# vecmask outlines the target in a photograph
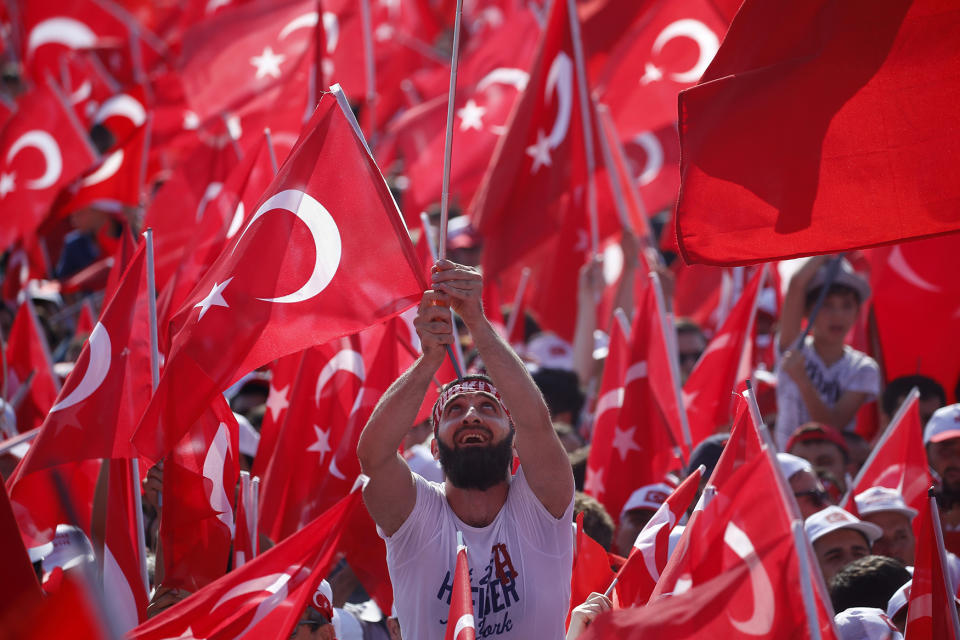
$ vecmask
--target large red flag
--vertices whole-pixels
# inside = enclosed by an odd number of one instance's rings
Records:
[[[229,551],[235,528],[233,517],[236,486],[239,473],[238,424],[223,396],[216,396],[212,405],[191,428],[163,462],[163,501],[159,536],[163,552],[163,584],[168,587],[185,589],[192,592],[214,581],[226,573],[229,562]]]
[[[689,421],[692,441],[698,442],[730,424],[734,405],[734,392],[739,382],[750,377],[752,369],[753,327],[756,314],[759,293],[762,289],[767,270],[765,266],[756,272],[744,289],[739,299],[714,337],[708,344],[683,388],[683,398]]]
[[[200,637],[210,640],[270,640],[287,637],[320,581],[330,569],[341,537],[345,531],[344,524],[355,510],[361,509],[360,492],[356,491],[344,498],[299,531],[252,561],[228,574],[133,630],[128,637],[140,640]]]
[[[97,154],[75,116],[51,84],[40,83],[19,99],[17,111],[0,133],[0,208],[8,213],[0,230],[0,250],[4,250],[17,238],[32,233],[47,214],[60,190],[95,162]]]
[[[125,459],[109,460],[105,530],[102,564],[104,595],[113,625],[125,633],[146,619],[146,610],[148,603],[149,584],[145,584],[146,575],[141,571],[141,555],[146,553],[146,549],[142,548],[137,531],[136,509],[140,507],[139,497],[133,493],[140,490],[134,483],[133,466],[138,462]]]
[[[703,472],[703,467],[697,469],[682,482],[667,498],[639,533],[626,561],[617,573],[618,582],[616,587],[620,602],[626,605],[642,606],[647,602],[669,559],[669,540],[671,532],[691,505],[698,491]]]
[[[746,0],[699,85],[680,93],[681,187],[676,219],[679,247],[686,261],[716,264],[746,264],[777,258],[844,251],[960,230],[960,169],[954,160],[960,151],[960,122],[940,118],[960,97],[960,79],[953,71],[960,63],[960,8],[945,0],[883,3],[832,0],[780,1]]]
[[[571,577],[571,591],[570,610],[584,602],[592,592],[602,593],[606,591],[616,575],[610,564],[610,558],[606,550],[583,530],[583,512],[577,514],[576,523],[576,532],[573,567]]]
[[[916,556],[912,584],[910,590],[905,634],[910,638],[935,638],[939,640],[960,640],[960,633],[953,589],[951,587],[936,498],[929,496],[920,510],[919,518],[920,522],[916,548]]]
[[[0,541],[5,549],[4,564],[4,579],[0,586],[0,628],[10,628],[14,619],[21,615],[23,607],[30,606],[39,601],[42,596],[41,588],[20,534],[10,501],[5,487],[0,485]]]
[[[267,468],[274,454],[278,440],[290,406],[291,394],[306,351],[288,355],[278,359],[269,366],[271,375],[265,412],[261,423],[260,438],[251,471],[252,476],[265,478]]]
[[[842,506],[852,512],[856,513],[855,496],[871,488],[879,486],[897,490],[902,496],[906,504],[919,512],[926,508],[927,490],[934,483],[930,473],[923,441],[923,429],[918,410],[918,393],[911,393],[873,449],[844,498]]]
[[[97,458],[128,458],[136,457],[129,440],[151,393],[145,243],[141,243],[126,270],[116,293],[108,303],[81,352],[76,364],[44,421],[40,432],[23,461],[17,477],[25,476],[41,469],[79,460]]]
[[[467,549],[461,542],[458,547],[450,606],[444,640],[475,640],[476,636],[470,580],[470,571],[467,556]]]
[[[7,340],[6,351],[7,369],[4,373],[8,375],[7,388],[10,399],[20,397],[20,404],[13,403],[16,410],[18,431],[22,433],[40,425],[56,400],[60,385],[52,370],[52,361],[46,337],[29,296],[23,302],[17,312]]]
[[[406,231],[382,176],[333,95],[325,95],[297,144],[245,226],[206,273],[173,320],[178,329],[162,379],[133,441],[148,459],[160,458],[203,410],[211,398],[247,372],[278,357],[361,330],[412,305],[426,287]]]

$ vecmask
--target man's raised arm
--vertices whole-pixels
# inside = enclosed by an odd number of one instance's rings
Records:
[[[431,302],[439,297],[436,292],[428,291],[423,295],[414,324],[420,338],[424,354],[390,386],[379,401],[359,438],[357,452],[362,471],[370,479],[363,491],[364,500],[372,518],[388,536],[396,532],[414,509],[416,499],[416,489],[410,469],[397,451],[402,441],[412,426],[428,388],[445,355],[445,344],[451,344],[453,339],[448,310],[442,307],[431,306]]]
[[[547,407],[539,390],[516,353],[495,331],[483,313],[481,301],[482,277],[475,269],[443,260],[437,262],[432,276],[434,289],[447,294],[450,304],[469,328],[479,355],[510,413],[516,428],[516,449],[529,485],[542,504],[556,518],[562,517],[574,494],[574,482],[569,460],[553,428]]]

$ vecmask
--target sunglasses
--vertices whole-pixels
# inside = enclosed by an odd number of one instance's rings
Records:
[[[809,498],[816,506],[826,506],[831,504],[830,496],[826,491],[813,489],[807,491],[794,493],[795,498],[799,501],[802,498]]]
[[[696,363],[702,355],[703,351],[698,351],[696,352],[678,353],[678,359],[680,363],[684,363],[690,361]]]
[[[296,636],[298,629],[301,625],[310,625],[310,633],[315,633],[321,626],[325,626],[331,623],[324,618],[320,621],[310,620],[302,620],[297,622],[292,631],[289,637],[292,640]]]

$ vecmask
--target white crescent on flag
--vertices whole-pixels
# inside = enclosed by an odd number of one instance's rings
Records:
[[[89,338],[89,358],[87,367],[79,384],[50,409],[51,413],[73,406],[85,400],[97,390],[106,377],[111,365],[111,356],[112,350],[110,338],[106,328],[99,321],[95,326]]]
[[[318,376],[315,394],[315,405],[319,405],[320,398],[326,386],[330,381],[336,372],[341,371],[352,373],[362,382],[365,377],[365,373],[364,362],[361,354],[354,350],[348,349],[342,349],[333,356],[325,365]]]
[[[755,636],[762,636],[769,633],[773,625],[776,605],[773,599],[773,586],[762,562],[759,558],[751,541],[747,534],[730,521],[724,533],[724,542],[733,552],[745,562],[749,570],[753,602],[753,614],[746,620],[739,620],[728,615],[731,624],[742,633]]]
[[[61,44],[73,49],[83,49],[95,47],[97,40],[97,35],[85,24],[72,18],[62,17],[54,17],[40,22],[31,30],[28,39],[27,56],[29,57],[36,49],[45,44],[52,43]]]
[[[58,144],[48,132],[38,129],[34,129],[25,133],[16,140],[8,151],[6,158],[8,166],[21,150],[28,147],[36,148],[43,155],[45,162],[45,171],[40,177],[26,182],[27,187],[34,190],[40,190],[48,188],[55,184],[62,174],[62,158]]]
[[[695,41],[699,49],[699,59],[689,70],[671,73],[671,78],[678,83],[694,83],[698,81],[716,53],[719,47],[719,38],[701,21],[694,19],[681,19],[670,24],[659,34],[653,45],[652,51],[653,55],[659,54],[667,43],[676,37],[686,37]]]

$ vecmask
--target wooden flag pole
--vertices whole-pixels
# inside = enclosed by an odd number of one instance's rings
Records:
[[[440,260],[446,260],[446,242],[449,211],[449,193],[450,169],[452,154],[452,143],[457,74],[458,69],[460,36],[462,12],[462,0],[457,0],[454,27],[447,111],[442,181],[440,223],[440,229],[437,255]]]

